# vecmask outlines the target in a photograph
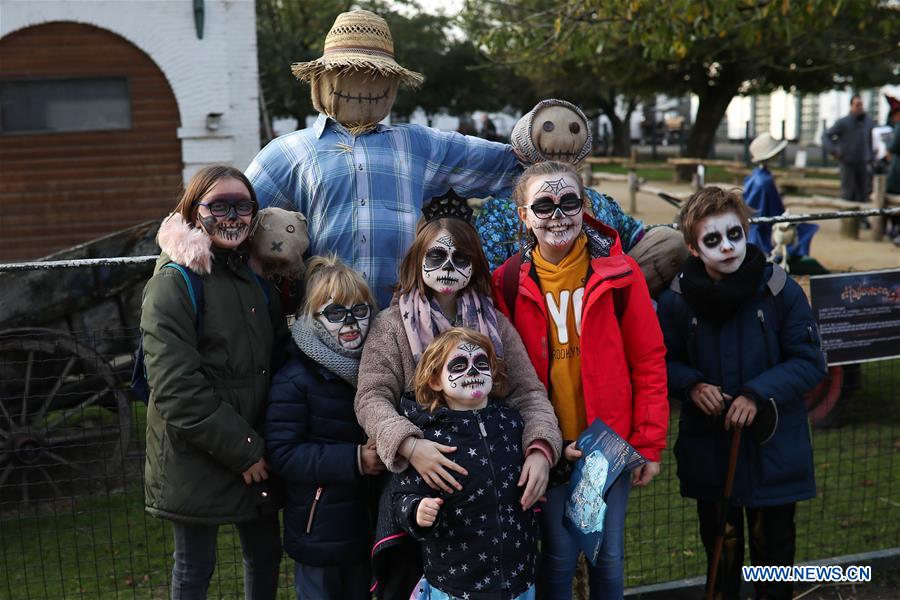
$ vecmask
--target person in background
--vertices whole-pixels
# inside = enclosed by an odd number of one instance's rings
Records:
[[[822,141],[825,149],[840,162],[841,191],[842,199],[863,203],[867,202],[872,189],[872,165],[873,157],[871,132],[874,126],[873,120],[866,114],[860,94],[852,94],[850,106],[850,113],[839,119],[824,132]],[[860,224],[866,228],[871,227],[865,217],[860,217]]]

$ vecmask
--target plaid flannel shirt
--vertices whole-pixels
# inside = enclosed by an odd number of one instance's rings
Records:
[[[366,278],[381,307],[387,307],[397,282],[400,262],[413,240],[423,201],[444,193],[451,187],[462,196],[475,197],[509,194],[521,170],[509,146],[451,132],[444,132],[416,125],[377,126],[375,130],[354,138],[342,125],[321,113],[313,127],[279,137],[263,148],[250,165],[246,173],[256,192],[261,208],[272,206],[302,212],[308,220],[311,253],[315,255],[334,252]]]

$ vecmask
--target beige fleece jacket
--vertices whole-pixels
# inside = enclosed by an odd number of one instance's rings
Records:
[[[397,305],[393,305],[376,316],[367,337],[361,359],[355,406],[357,419],[368,435],[375,440],[378,453],[389,470],[401,473],[409,462],[397,452],[401,444],[408,436],[423,437],[421,430],[397,412],[397,407],[404,392],[412,392],[415,365]],[[547,441],[552,449],[555,464],[561,454],[562,440],[557,418],[544,388],[536,373],[518,334],[505,316],[498,312],[497,317],[508,378],[507,404],[519,411],[524,421],[522,445],[524,449],[537,440]]]

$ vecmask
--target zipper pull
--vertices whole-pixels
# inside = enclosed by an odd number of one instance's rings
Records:
[[[477,421],[478,419],[479,428],[482,436],[485,438],[487,437],[487,433],[483,422],[480,417],[479,413],[475,410],[475,414]]]
[[[762,309],[761,308],[757,310],[757,315],[758,319],[762,325],[765,325],[765,319],[764,314]]]
[[[316,502],[317,501],[320,499],[323,489],[323,487],[322,486],[318,486],[316,491],[315,498]]]

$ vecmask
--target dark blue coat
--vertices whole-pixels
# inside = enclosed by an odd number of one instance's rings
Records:
[[[524,512],[519,502],[522,491],[517,485],[524,459],[521,443],[523,423],[518,411],[491,401],[483,410],[457,411],[442,407],[429,414],[407,396],[402,402],[403,414],[423,430],[424,438],[458,448],[451,456],[469,475],[457,478],[464,488],[460,491],[448,494],[431,489],[412,466],[396,477],[393,498],[396,519],[403,529],[422,543],[425,577],[432,585],[453,596],[475,600],[508,600],[522,594],[533,584],[537,545],[537,523],[532,508]],[[428,528],[418,527],[415,516],[419,503],[424,497],[441,497],[444,501],[434,525]]]
[[[271,466],[285,480],[286,496],[284,515],[284,548],[291,557],[301,563],[316,566],[331,566],[367,560],[371,548],[373,524],[370,512],[369,478],[361,475],[358,468],[357,447],[366,442],[366,436],[357,422],[353,407],[355,388],[317,363],[294,347],[287,363],[278,371],[273,379],[265,423],[266,456]]]
[[[667,349],[668,381],[670,396],[682,400],[679,435],[674,448],[683,497],[712,500],[722,497],[732,431],[724,431],[721,418],[714,422],[700,411],[687,396],[694,383],[702,381],[720,386],[725,393],[735,397],[743,393],[760,402],[775,401],[779,416],[776,430],[770,441],[760,444],[749,433],[742,436],[732,496],[735,504],[741,506],[773,506],[815,497],[811,440],[803,395],[821,381],[826,373],[816,324],[803,290],[777,266],[767,265],[757,291],[724,324],[718,325],[695,314],[681,293],[678,276],[659,299],[658,313]]]

